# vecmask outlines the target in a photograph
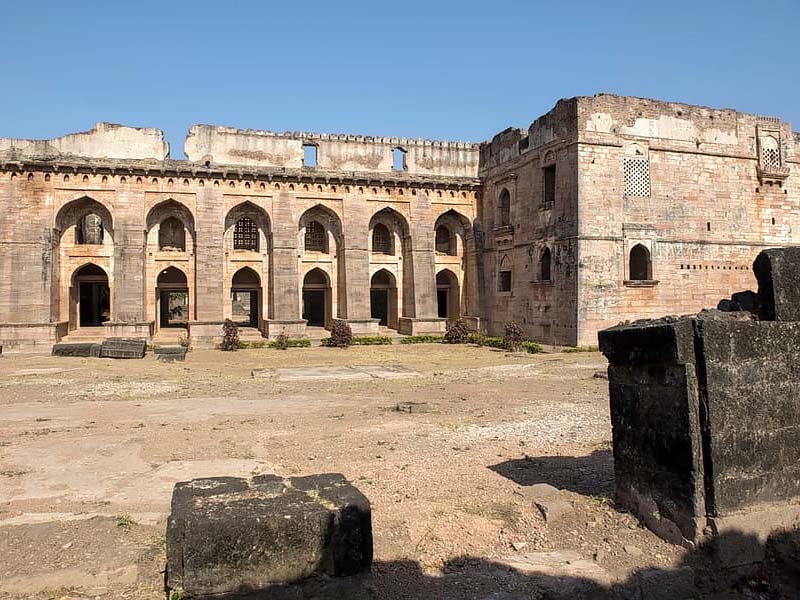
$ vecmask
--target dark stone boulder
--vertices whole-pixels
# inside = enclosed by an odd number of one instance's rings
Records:
[[[51,352],[53,356],[76,357],[99,357],[101,352],[101,345],[93,343],[58,343],[53,345]]]
[[[766,320],[789,321],[800,321],[800,246],[791,248],[775,248],[762,251],[756,258],[753,264],[753,268],[758,284],[758,303],[757,310],[761,319]]]
[[[142,339],[110,338],[103,341],[100,356],[104,358],[131,359],[139,359],[144,358],[146,351],[146,340]]]
[[[183,592],[193,597],[203,597],[257,592],[323,575],[338,577],[357,574],[371,565],[373,552],[370,504],[368,500],[339,473],[285,479],[272,475],[263,475],[248,479],[226,477],[199,479],[176,484],[167,526],[167,589]]]

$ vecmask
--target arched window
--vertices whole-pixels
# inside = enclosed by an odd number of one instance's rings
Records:
[[[501,192],[498,201],[498,225],[503,226],[510,225],[510,194],[507,189],[504,188]]]
[[[541,270],[540,269],[541,280],[546,282],[551,281],[551,253],[549,248],[545,248],[542,253],[541,258],[540,264]]]
[[[373,227],[372,242],[372,251],[376,253],[387,254],[392,254],[391,249],[391,239],[389,230],[385,225],[378,223]]]
[[[648,280],[652,279],[652,269],[650,253],[646,247],[641,244],[637,244],[631,249],[629,257],[629,276],[630,280]]]
[[[104,231],[101,217],[94,213],[88,213],[79,220],[76,229],[76,243],[82,245],[95,245],[103,243]]]
[[[185,250],[185,229],[183,223],[178,219],[174,217],[170,217],[161,222],[159,229],[159,248],[162,250]]]
[[[305,250],[326,253],[327,251],[327,238],[325,229],[318,221],[309,221],[305,228]]]
[[[435,240],[435,251],[442,254],[453,254],[452,249],[452,242],[449,229],[445,225],[441,225],[436,229]]]
[[[512,274],[510,261],[507,256],[504,256],[500,263],[498,277],[498,291],[503,292],[511,292],[512,288]]]
[[[234,230],[233,239],[234,249],[248,250],[257,251],[259,244],[259,235],[258,228],[253,220],[246,216],[238,219],[235,225]]]

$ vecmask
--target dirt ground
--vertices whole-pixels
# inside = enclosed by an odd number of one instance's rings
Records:
[[[339,349],[245,350],[234,353],[206,350],[191,351],[185,363],[160,363],[151,354],[139,362],[8,354],[0,359],[0,598],[163,598],[164,531],[174,483],[200,476],[272,473],[283,475],[342,472],[372,500],[375,555],[371,584],[377,597],[435,597],[419,591],[419,580],[441,581],[456,572],[458,582],[437,596],[506,598],[492,593],[506,584],[477,565],[541,550],[576,554],[602,576],[616,582],[645,567],[665,568],[679,565],[686,551],[664,543],[644,529],[631,516],[614,508],[607,381],[593,375],[607,366],[598,353],[520,355],[485,348],[426,344]],[[264,373],[253,378],[252,369],[359,365],[399,366],[411,371],[411,377],[304,380]],[[538,482],[566,490],[571,510],[547,523],[527,490]],[[409,401],[430,403],[428,412],[397,412],[396,404]]]

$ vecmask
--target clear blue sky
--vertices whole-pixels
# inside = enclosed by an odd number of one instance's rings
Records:
[[[191,124],[201,122],[257,129],[341,132],[480,141],[509,126],[525,127],[560,98],[606,92],[674,100],[780,116],[800,130],[800,0],[548,1],[415,1],[368,2],[168,1],[6,1],[0,13],[0,137],[44,138],[84,130],[101,120],[164,129],[174,158],[183,158],[183,137]]]

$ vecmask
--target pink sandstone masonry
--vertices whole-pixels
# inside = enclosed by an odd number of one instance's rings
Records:
[[[463,317],[474,327],[498,335],[507,320],[517,320],[531,339],[561,345],[595,345],[597,330],[631,319],[697,310],[736,290],[755,286],[748,266],[763,247],[796,245],[800,136],[780,119],[675,103],[602,94],[564,100],[526,129],[507,129],[483,144],[302,132],[277,133],[203,125],[192,126],[185,143],[186,160],[172,160],[161,131],[100,123],[91,131],[40,141],[0,138],[0,340],[8,348],[46,347],[63,337],[151,337],[170,327],[186,328],[196,343],[214,343],[223,320],[230,317],[261,335],[307,336],[310,327],[329,327],[334,319],[346,319],[359,334],[376,333],[384,327],[407,333],[441,332],[447,320]]]

